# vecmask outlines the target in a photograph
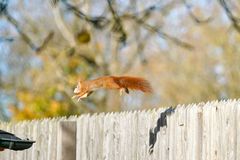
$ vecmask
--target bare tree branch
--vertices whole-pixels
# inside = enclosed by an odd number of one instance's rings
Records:
[[[233,13],[225,1],[226,0],[218,0],[220,4],[224,10],[229,19],[231,20],[232,24],[236,31],[240,33],[240,20],[236,17],[233,15]]]
[[[0,43],[3,42],[12,42],[14,39],[15,38],[7,37],[0,37]]]
[[[193,48],[195,47],[190,44],[181,40],[166,33],[160,30],[157,26],[153,26],[147,23],[141,19],[134,16],[128,15],[125,16],[125,17],[133,20],[144,28],[152,32],[154,32],[161,37],[165,39],[167,39],[171,41],[177,45],[178,45],[187,49],[195,49]]]
[[[150,36],[151,35],[152,35],[151,33],[147,34],[142,38],[142,34],[141,29],[138,24],[134,24],[135,32],[135,36],[134,41],[135,41],[139,42],[137,44],[136,52],[130,57],[125,66],[121,71],[122,73],[126,73],[127,72],[133,67],[135,60],[139,57],[142,64],[144,65],[147,61],[144,55],[144,49],[147,43],[146,42]],[[134,10],[135,14],[134,15],[136,16],[141,15],[143,16],[141,16],[143,20],[147,20],[147,18],[151,16],[152,11],[156,9],[156,6],[151,6],[148,8],[144,9],[144,10],[139,12],[136,3],[137,5],[137,0],[131,0],[131,4],[135,5],[134,6]]]
[[[78,17],[83,20],[90,23],[91,24],[95,27],[101,29],[105,27],[109,24],[110,21],[106,18],[102,16],[94,17],[90,16],[85,14],[76,7],[73,5],[64,0],[62,0],[63,4]]]
[[[69,42],[70,46],[70,48],[68,52],[67,53],[68,56],[73,56],[75,53],[76,42],[74,36],[71,32],[67,27],[64,21],[62,20],[60,12],[59,3],[58,5],[57,1],[51,0],[52,3],[51,4],[53,11],[54,18],[58,28],[61,33],[65,39]],[[78,54],[79,57],[83,59],[90,65],[94,67],[96,67],[98,66],[94,59],[92,59],[87,56],[82,54]],[[79,15],[83,16],[85,15],[81,13],[82,12],[78,13],[75,7],[71,5],[67,2],[66,1],[62,1],[69,9],[73,10],[75,14],[81,14]]]
[[[112,30],[114,32],[116,32],[120,34],[119,41],[123,43],[125,43],[127,38],[127,35],[123,27],[121,18],[118,15],[115,9],[114,9],[112,0],[107,0],[109,9],[113,17],[114,25],[113,23]]]
[[[112,14],[114,22],[112,29],[113,32],[116,32],[120,33],[120,41],[124,42],[126,40],[127,36],[126,32],[124,31],[122,23],[122,19],[129,17],[136,22],[146,29],[150,31],[152,31],[156,33],[161,37],[169,40],[180,46],[186,48],[191,49],[194,47],[193,46],[185,42],[184,42],[177,38],[169,35],[168,34],[161,31],[158,27],[147,24],[144,20],[149,17],[151,11],[155,10],[161,7],[151,6],[140,12],[132,14],[133,15],[124,15],[120,16],[118,15],[113,7],[112,0],[107,0],[109,9]],[[41,46],[37,47],[28,36],[28,35],[23,32],[20,28],[18,22],[8,13],[6,8],[7,4],[8,3],[2,3],[6,5],[0,5],[4,14],[10,23],[15,26],[16,29],[23,39],[30,47],[32,49],[38,53],[44,48],[45,48],[48,42],[52,39],[53,33],[50,32],[48,36],[45,39]],[[61,2],[63,2],[69,10],[73,11],[74,14],[80,18],[85,20],[85,21],[89,22],[95,26],[101,28],[106,26],[111,22],[107,18],[102,16],[96,17],[92,17],[87,15],[82,12],[77,8],[66,1],[62,0]],[[70,31],[68,29],[61,18],[59,7],[58,3],[53,0],[52,1],[53,5],[53,12],[57,26],[67,41],[70,43],[71,47],[77,46],[74,37]],[[198,22],[203,22],[194,16],[195,17],[194,19]],[[86,58],[87,62],[88,62],[92,63],[92,59],[91,62],[87,59]],[[137,16],[141,14],[141,19]],[[237,23],[233,23],[238,27]],[[219,0],[219,1],[223,1],[224,2],[223,0]],[[234,22],[236,21],[234,18]]]
[[[5,13],[7,9],[8,4],[8,0],[0,0],[0,15]]]
[[[36,51],[37,49],[37,48],[30,38],[29,39],[28,35],[23,32],[19,26],[18,22],[7,12],[9,11],[5,11],[5,12],[4,14],[7,19],[16,29],[24,41],[29,45],[32,50]]]
[[[147,34],[143,39],[144,40],[140,40],[140,41],[137,46],[138,46],[137,49],[137,51],[132,55],[128,61],[128,62],[122,70],[121,72],[124,73],[128,72],[133,66],[136,58],[139,57],[140,57],[142,64],[146,64],[147,62],[146,58],[145,58],[143,53],[146,43],[145,43],[148,38],[149,38],[151,34]]]
[[[128,14],[118,15],[114,9],[112,5],[112,1],[108,0],[108,6],[113,16],[114,20],[114,25],[112,31],[117,31],[121,34],[120,39],[123,38],[124,41],[127,35],[124,30],[122,26],[122,20],[128,18],[126,19],[131,19],[133,20],[144,28],[148,30],[156,33],[161,37],[165,39],[167,39],[178,45],[187,49],[193,49],[194,47],[190,44],[170,35],[166,33],[161,31],[158,27],[149,25],[145,22],[146,18],[150,15],[151,11],[152,11],[163,8],[156,5],[151,6],[140,12],[137,12],[132,14]],[[100,24],[104,24],[100,27],[105,27],[110,24],[111,20],[103,16],[99,17],[92,17],[85,14],[76,7],[68,3],[68,2],[64,0],[62,1],[68,8],[68,9],[72,11],[75,15],[81,19],[86,21],[92,24],[96,24],[94,23],[97,22]]]
[[[53,2],[52,3],[56,5],[51,5],[52,7],[52,12],[54,16],[54,19],[59,30],[62,35],[69,43],[71,47],[75,47],[76,45],[75,39],[74,36],[63,21],[61,17],[59,6],[57,3]]]
[[[41,46],[39,46],[36,50],[36,51],[38,54],[43,50],[44,50],[50,41],[53,37],[54,36],[54,32],[52,31],[51,31],[44,40]]]
[[[20,35],[23,40],[29,45],[31,49],[39,53],[40,51],[44,49],[52,38],[53,37],[53,33],[51,31],[49,34],[45,39],[43,42],[44,43],[40,46],[36,46],[28,36],[28,35],[23,32],[19,26],[18,22],[9,14],[7,10],[6,11],[5,9],[4,14],[7,19],[16,29]]]
[[[191,9],[193,7],[189,4],[188,4],[186,0],[182,0],[185,6],[188,11],[189,15],[192,19],[193,21],[199,24],[207,23],[211,21],[212,19],[212,17],[209,17],[205,19],[200,19],[194,15],[194,14]]]

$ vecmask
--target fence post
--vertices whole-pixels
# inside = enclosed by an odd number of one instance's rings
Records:
[[[76,134],[76,130],[77,132],[76,125],[76,121],[62,121],[61,123],[60,121],[61,138],[61,156],[60,160],[76,160],[76,141],[77,143]]]

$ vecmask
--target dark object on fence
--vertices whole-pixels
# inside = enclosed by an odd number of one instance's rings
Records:
[[[22,150],[30,148],[35,141],[31,141],[27,139],[28,140],[23,140],[17,137],[13,134],[2,130],[0,130],[0,148],[4,149],[8,149],[17,151],[18,150]]]
[[[153,129],[154,128],[150,129],[149,134],[149,154],[152,154],[153,153],[153,149],[155,144],[157,140],[157,134],[160,130],[161,127],[166,126],[167,126],[167,118],[166,120],[167,115],[169,115],[176,110],[174,109],[176,108],[170,107],[160,114],[160,116],[157,121],[157,126]]]

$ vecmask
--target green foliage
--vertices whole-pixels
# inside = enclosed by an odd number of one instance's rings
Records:
[[[80,112],[76,106],[71,103],[71,99],[70,98],[66,96],[54,86],[52,88],[50,85],[50,87],[42,89],[36,92],[33,91],[29,89],[30,90],[21,90],[17,92],[17,98],[19,101],[21,105],[20,106],[16,106],[12,105],[10,108],[13,115],[13,120],[35,119],[47,117],[64,116],[68,116],[74,114],[79,114]]]

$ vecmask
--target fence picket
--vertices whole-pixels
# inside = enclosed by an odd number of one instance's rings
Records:
[[[13,133],[21,138],[28,138],[37,142],[29,149],[22,151],[14,151],[6,150],[0,154],[0,160],[62,160],[62,152],[66,146],[62,146],[65,132],[61,127],[61,122],[72,121],[76,126],[76,151],[73,146],[71,154],[76,152],[76,160],[130,160],[134,159],[141,160],[159,160],[157,159],[172,160],[183,159],[190,160],[194,159],[203,160],[213,160],[240,159],[240,139],[238,135],[240,135],[240,100],[230,100],[226,101],[214,101],[205,103],[177,106],[173,114],[167,116],[167,126],[161,127],[157,135],[157,140],[153,149],[153,153],[149,155],[149,133],[150,129],[155,128],[161,113],[165,111],[165,108],[154,110],[114,113],[100,114],[76,116],[48,119],[29,121],[25,121],[17,123],[10,123],[0,122],[0,129]]]

